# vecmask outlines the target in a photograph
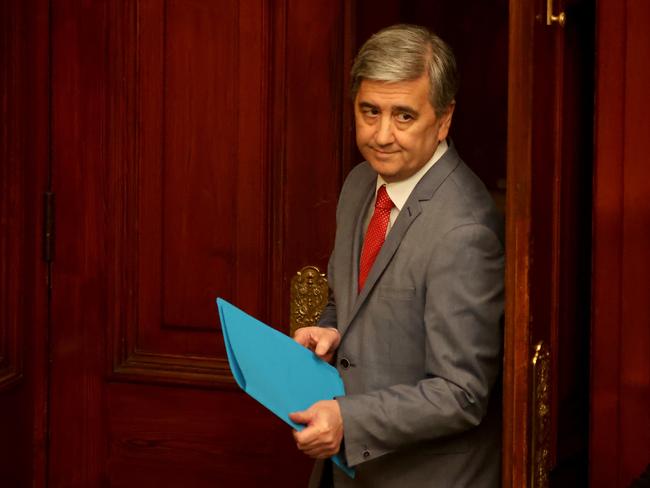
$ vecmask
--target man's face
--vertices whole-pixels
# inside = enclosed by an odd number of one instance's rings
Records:
[[[439,142],[447,137],[454,106],[450,106],[446,113],[437,118],[429,100],[429,83],[427,74],[415,80],[391,83],[369,80],[362,80],[355,99],[356,142],[361,153],[369,162],[374,170],[388,182],[401,181],[411,176],[424,166],[432,156]]]

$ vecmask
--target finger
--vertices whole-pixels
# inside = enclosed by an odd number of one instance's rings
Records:
[[[302,432],[299,432],[294,435],[294,439],[297,446],[299,450],[303,451],[307,449],[312,449],[316,446],[314,438],[306,438],[301,437]]]
[[[322,337],[317,344],[314,353],[321,358],[325,356],[329,353],[332,346],[333,340],[329,337]]]
[[[303,453],[308,456],[315,459],[324,459],[328,458],[332,456],[337,453],[333,449],[326,447],[321,446],[316,448],[305,450],[303,450]]]
[[[294,340],[300,344],[305,347],[308,347],[310,340],[310,334],[304,329],[306,328],[298,328],[294,334]]]
[[[321,438],[322,432],[318,428],[310,426],[299,432],[297,432],[294,438],[298,444],[300,449],[303,450],[313,448],[319,444],[323,445],[323,440]]]
[[[325,453],[328,448],[328,446],[320,442],[315,443],[310,445],[303,445],[297,442],[297,446],[299,450],[312,457],[321,453]]]
[[[338,452],[340,448],[340,443],[338,443],[332,439],[324,439],[320,437],[311,440],[311,441],[304,443],[296,442],[298,449],[311,456],[315,456],[319,454],[330,456]]]
[[[294,422],[300,424],[308,424],[311,419],[311,415],[306,411],[301,411],[297,412],[289,413],[289,418]]]

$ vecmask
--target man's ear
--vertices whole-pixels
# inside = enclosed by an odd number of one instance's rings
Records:
[[[456,102],[454,99],[449,105],[444,113],[440,117],[440,125],[438,131],[438,141],[441,141],[447,138],[451,124]]]

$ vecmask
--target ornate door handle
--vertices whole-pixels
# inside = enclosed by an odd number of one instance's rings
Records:
[[[550,443],[551,437],[550,432],[551,428],[550,401],[551,388],[550,381],[550,352],[543,340],[536,345],[532,363],[532,392],[533,396],[531,422],[532,426],[531,447],[531,470],[530,487],[535,488],[547,488],[549,484],[548,474],[550,470]]]
[[[319,319],[322,311],[327,303],[329,290],[326,276],[315,266],[306,266],[296,273],[291,280],[290,297],[290,333],[292,337],[298,327],[317,325]]]

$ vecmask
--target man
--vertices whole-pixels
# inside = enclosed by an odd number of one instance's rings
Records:
[[[337,210],[337,232],[328,270],[331,297],[318,326],[299,329],[294,338],[326,361],[334,360],[345,384],[346,396],[316,403],[305,411],[292,414],[292,419],[307,426],[294,434],[299,449],[320,461],[338,452],[358,473],[354,480],[321,461],[312,476],[312,486],[363,487],[497,487],[500,479],[500,416],[497,394],[492,395],[501,365],[504,255],[501,219],[485,187],[460,158],[447,137],[455,105],[456,69],[452,52],[442,40],[420,26],[398,25],[382,30],[369,39],[361,49],[352,69],[356,138],[359,149],[367,161],[354,168],[343,185]]]

